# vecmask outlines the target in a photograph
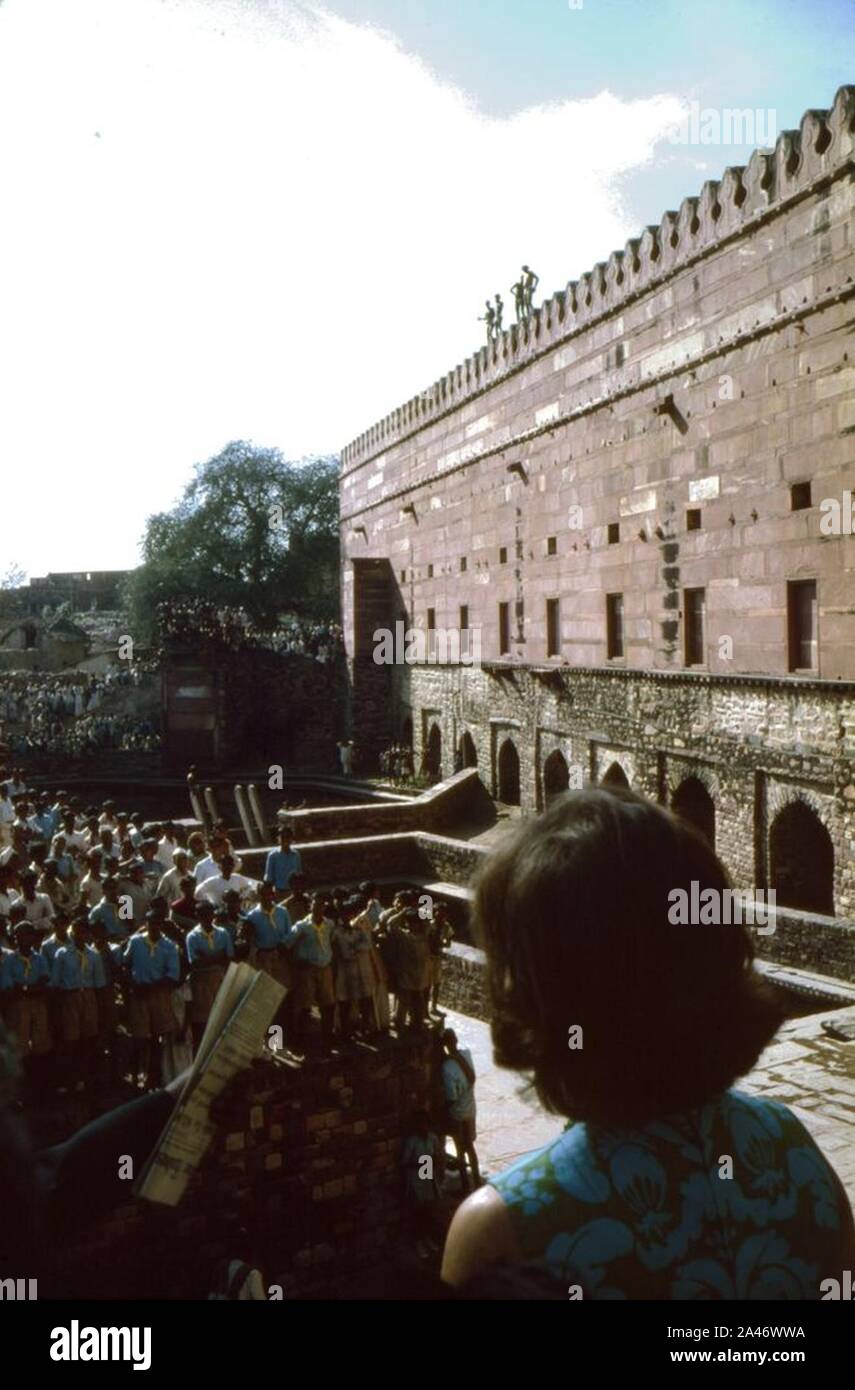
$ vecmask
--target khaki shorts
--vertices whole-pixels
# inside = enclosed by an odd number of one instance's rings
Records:
[[[96,1037],[98,1032],[98,1017],[96,991],[92,988],[87,988],[63,992],[61,996],[60,1013],[60,1033],[63,1041],[70,1042]]]
[[[207,1021],[220,986],[226,972],[225,966],[218,965],[209,967],[190,976],[191,989],[190,1018],[192,1023],[203,1023]]]
[[[296,968],[295,1001],[297,1008],[307,1009],[316,1004],[321,1008],[334,1006],[335,1002],[335,995],[332,966],[323,967],[301,964]]]
[[[117,1030],[118,1024],[118,1005],[114,986],[110,985],[95,990],[98,1019],[98,1026],[99,1036],[104,1037],[112,1036]]]
[[[177,1029],[178,1021],[172,1003],[172,986],[161,983],[143,993],[132,993],[129,1002],[129,1018],[132,1037],[146,1039],[171,1033]]]
[[[282,951],[276,948],[256,949],[253,963],[256,968],[270,975],[287,989],[291,989],[293,985],[293,973],[290,961]]]
[[[48,1003],[46,997],[25,995],[15,998],[9,1005],[6,1014],[9,1029],[15,1036],[19,1050],[22,1054],[30,1052],[34,1055],[43,1055],[51,1049],[51,1038],[48,1017]]]

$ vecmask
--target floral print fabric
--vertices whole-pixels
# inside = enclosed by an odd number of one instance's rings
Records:
[[[634,1130],[576,1123],[544,1149],[523,1157],[492,1182],[511,1213],[525,1260],[543,1262],[560,1282],[581,1287],[584,1299],[819,1299],[821,1279],[836,1272],[843,1226],[840,1191],[829,1165],[798,1119],[782,1104],[730,1090],[700,1109]]]

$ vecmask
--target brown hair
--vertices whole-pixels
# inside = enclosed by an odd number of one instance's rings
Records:
[[[749,1070],[784,1019],[780,999],[752,968],[753,944],[744,925],[675,925],[668,917],[673,890],[726,890],[731,884],[711,847],[687,824],[631,790],[599,787],[560,795],[542,816],[528,820],[487,860],[475,884],[475,935],[486,950],[494,1057],[498,1065],[531,1073],[538,1096],[548,1109],[574,1119],[611,1123],[638,1123],[699,1106]]]

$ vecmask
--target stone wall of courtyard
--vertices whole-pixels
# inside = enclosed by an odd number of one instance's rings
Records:
[[[446,776],[461,753],[493,794],[533,812],[572,778],[616,777],[665,802],[681,801],[714,826],[715,842],[739,886],[785,885],[791,905],[830,915],[855,915],[855,545],[851,525],[855,453],[855,88],[845,87],[827,111],[812,111],[742,168],[733,168],[539,306],[528,324],[515,325],[351,443],[341,455],[342,585],[353,728],[372,752],[393,738],[413,739],[418,763]],[[480,659],[468,665],[446,647],[445,664],[376,664],[376,632],[399,622],[434,642],[463,628],[478,636]]]

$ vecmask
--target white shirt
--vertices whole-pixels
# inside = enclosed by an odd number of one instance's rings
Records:
[[[157,895],[165,897],[168,902],[172,902],[180,896],[180,884],[182,879],[186,877],[193,877],[188,867],[182,870],[174,867],[162,875],[157,887]]]
[[[54,908],[50,898],[46,893],[36,891],[32,900],[28,900],[21,895],[16,899],[16,903],[24,903],[26,911],[26,920],[35,925],[47,925],[53,921],[54,913]]]
[[[159,842],[157,850],[155,854],[155,859],[163,865],[165,871],[171,870],[174,866],[173,853],[177,847],[177,842],[170,840],[164,836]]]
[[[71,832],[64,830],[60,832],[65,838],[67,849],[77,851],[82,855],[87,850],[87,836],[78,830]]]
[[[197,884],[201,884],[209,878],[219,876],[220,872],[220,865],[210,854],[198,862],[193,871]]]
[[[90,871],[81,880],[79,886],[80,899],[92,909],[103,897],[101,878]]]
[[[214,876],[208,876],[198,885],[193,896],[197,899],[206,899],[212,902],[217,907],[221,907],[226,891],[236,890],[240,893],[241,901],[250,901],[258,886],[255,881],[233,872],[227,880],[219,872]]]

